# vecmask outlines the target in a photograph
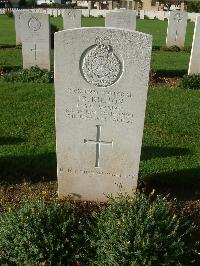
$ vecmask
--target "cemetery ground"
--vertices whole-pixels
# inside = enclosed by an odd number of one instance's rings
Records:
[[[191,244],[199,240],[200,218],[200,186],[199,163],[200,148],[199,141],[199,114],[200,94],[199,90],[186,90],[179,85],[183,76],[187,72],[193,33],[194,23],[188,22],[185,50],[180,51],[165,49],[165,39],[167,27],[167,21],[149,20],[137,20],[137,30],[153,35],[153,45],[150,86],[148,95],[140,170],[138,189],[143,193],[148,194],[155,190],[155,194],[169,195],[169,199],[176,198],[177,202],[173,206],[173,210],[178,216],[183,215],[192,221],[196,227],[190,239]],[[24,196],[34,199],[43,198],[49,200],[57,197],[56,171],[55,134],[54,103],[54,90],[53,83],[23,82],[10,82],[0,81],[0,180],[1,184],[0,191],[0,207],[9,209],[19,205]],[[4,16],[0,16],[0,53],[0,73],[1,77],[12,70],[16,71],[22,68],[21,47],[15,47],[14,19]],[[104,18],[82,18],[82,26],[104,26]],[[97,205],[90,203],[84,203],[79,206],[82,214],[90,211],[99,209]],[[62,30],[62,22],[60,17],[56,18],[51,18],[51,22]],[[199,251],[195,251],[194,255],[190,260],[192,265],[198,265]],[[53,63],[53,50],[52,52],[52,65]]]

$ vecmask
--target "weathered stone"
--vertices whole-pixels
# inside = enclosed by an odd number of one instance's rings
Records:
[[[15,24],[16,40],[16,45],[20,45],[22,43],[21,36],[21,24],[20,19],[21,21],[21,15],[25,13],[25,11],[15,11],[14,14],[15,20]]]
[[[82,14],[81,10],[75,9],[66,9],[65,11],[64,9],[63,16],[63,24],[64,30],[76,28],[80,28],[81,26],[81,14]]]
[[[56,116],[57,162],[59,197],[71,195],[80,200],[96,200],[105,201],[107,193],[115,195],[120,192],[132,193],[137,185],[145,112],[151,53],[151,36],[139,32],[112,28],[83,28],[66,31],[62,31],[55,34],[55,82]]]
[[[121,10],[119,11],[113,11],[106,14],[105,25],[107,27],[112,27],[124,29],[135,30],[136,28],[136,11],[125,10]]]
[[[183,48],[184,46],[185,38],[187,23],[187,19],[188,17],[187,12],[176,11],[175,9],[175,11],[171,11],[170,14],[168,22],[167,37],[166,41],[166,45],[167,47],[176,46]]]
[[[189,66],[188,75],[195,74],[200,74],[200,17],[199,15],[196,19],[195,30],[194,29],[193,41],[191,53]]]
[[[49,15],[45,14],[36,14],[26,13],[21,16],[22,41],[22,45],[23,65],[24,68],[29,68],[32,66],[37,66],[42,69],[46,69],[50,70],[50,38],[49,19]]]

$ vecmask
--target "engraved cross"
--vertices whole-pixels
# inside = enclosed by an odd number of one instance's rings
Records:
[[[40,51],[36,49],[36,44],[35,44],[33,49],[29,49],[34,52],[35,56],[35,60],[37,60],[37,51]]]
[[[102,141],[101,138],[101,130],[102,126],[100,125],[96,125],[97,129],[97,131],[96,140],[88,140],[84,139],[84,143],[96,144],[96,158],[95,167],[99,167],[100,153],[100,149],[101,145],[112,145],[113,147],[113,141],[110,142],[106,141]]]

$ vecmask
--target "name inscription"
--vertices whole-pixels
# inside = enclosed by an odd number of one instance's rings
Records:
[[[86,89],[76,89],[70,88],[66,90],[66,95],[76,97],[76,105],[65,109],[65,113],[67,118],[76,119],[88,120],[105,121],[110,119],[114,122],[129,124],[134,124],[134,114],[126,110],[125,106],[128,101],[132,100],[133,96],[131,92],[115,91],[100,90]]]

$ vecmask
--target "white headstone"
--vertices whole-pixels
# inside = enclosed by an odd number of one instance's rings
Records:
[[[165,16],[165,12],[163,11],[158,11],[156,12],[156,16],[159,20],[163,20],[164,21]]]
[[[105,27],[112,27],[124,29],[135,30],[136,28],[136,11],[130,11],[122,10],[120,11],[113,11],[106,14],[105,23]]]
[[[71,195],[82,200],[96,200],[105,201],[107,193],[115,195],[121,191],[132,193],[137,185],[145,112],[148,84],[151,53],[151,36],[140,32],[111,28],[83,28],[59,32],[55,34],[55,77],[57,158],[58,188],[60,197]]]
[[[189,66],[188,75],[195,74],[200,74],[200,17],[199,15],[196,19],[195,29],[194,30],[193,41],[191,53]]]
[[[144,10],[140,10],[139,13],[140,11],[140,19],[144,19]]]
[[[21,19],[22,39],[22,44],[23,66],[25,68],[29,68],[32,66],[37,66],[42,69],[46,69],[50,70],[50,34],[49,19],[49,15],[45,14],[40,14],[36,13],[34,14],[28,13],[22,15]]]
[[[21,36],[21,17],[23,13],[24,15],[25,11],[15,11],[14,14],[15,20],[15,24],[16,40],[16,45],[20,45],[22,43]]]
[[[81,10],[75,9],[66,9],[65,11],[64,9],[63,16],[63,26],[65,30],[67,29],[80,28],[81,26],[81,14],[82,14]]]
[[[184,47],[185,37],[187,25],[187,19],[188,17],[187,12],[183,12],[174,10],[175,11],[171,11],[170,14],[168,22],[167,37],[166,41],[166,45],[167,47],[176,46],[183,48]]]

